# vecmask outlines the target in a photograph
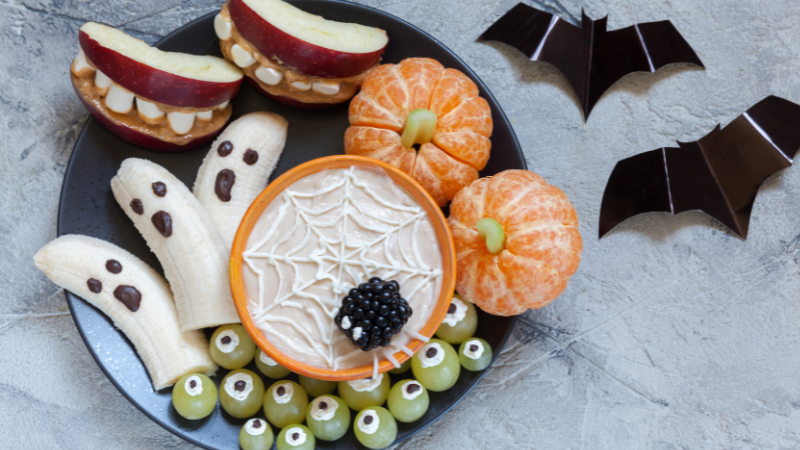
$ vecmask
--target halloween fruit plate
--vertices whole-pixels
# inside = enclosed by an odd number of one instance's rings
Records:
[[[375,9],[339,1],[303,0],[287,2],[330,21],[360,24],[355,29],[343,28],[285,6],[268,9],[275,0],[229,0],[220,13],[212,13],[183,26],[150,48],[97,24],[82,27],[80,52],[71,69],[73,84],[92,115],[78,139],[66,171],[59,212],[58,239],[37,253],[36,265],[67,290],[67,301],[86,345],[111,382],[148,417],[187,441],[208,449],[267,448],[380,448],[405,440],[446,413],[478,383],[507,340],[515,319],[484,313],[467,298],[450,298],[455,281],[455,250],[442,206],[451,201],[473,205],[472,199],[455,195],[478,178],[525,167],[522,151],[505,116],[485,86],[461,60],[433,38],[408,23]],[[254,271],[301,252],[273,253],[282,242],[301,238],[284,229],[264,260],[257,240],[267,243],[274,233],[251,216],[251,237],[236,235],[238,224],[266,184],[312,160],[344,154],[354,163],[299,179],[278,197],[302,214],[325,216],[331,209],[310,211],[327,201],[369,206],[352,220],[375,232],[374,220],[401,220],[397,240],[441,246],[441,253],[414,254],[413,246],[387,257],[383,273],[365,266],[350,274],[361,282],[333,283],[334,300],[293,288],[293,298],[271,298],[239,326],[240,316],[249,312],[245,300],[232,300],[227,271],[227,248],[239,246]],[[310,297],[320,304],[318,312],[329,314],[336,339],[319,338],[327,347],[265,344],[247,335],[261,331],[309,338],[291,311]],[[390,112],[374,108],[399,74],[408,79],[439,78],[447,93],[421,80],[412,94],[419,102],[403,133]],[[200,73],[203,59],[177,58],[177,70],[167,52],[213,56],[214,74]],[[342,35],[326,49],[314,44],[313,28]],[[506,238],[496,223],[480,233],[502,249]],[[455,108],[467,104],[472,126],[459,128]],[[287,49],[313,56],[311,61],[268,53]],[[262,283],[244,275],[251,300]],[[313,238],[322,247],[336,240],[323,232]],[[378,152],[374,144],[390,138],[391,152]],[[550,292],[529,301],[540,306],[555,298]],[[157,93],[136,77],[159,79]],[[318,186],[353,187],[342,196]],[[417,284],[398,274],[406,269],[420,276]],[[311,251],[302,258],[324,262],[327,256]],[[263,203],[264,219],[281,210]],[[463,242],[471,231],[460,228],[455,243]],[[578,265],[563,268],[564,284]],[[474,304],[493,305],[494,298],[476,299]],[[352,44],[349,33],[359,36],[361,45]],[[485,252],[465,260],[495,257]],[[508,246],[520,239],[510,231]],[[550,187],[537,178],[530,185]],[[411,268],[400,267],[399,254]],[[276,51],[270,40],[284,43]],[[478,298],[482,289],[470,287]],[[115,69],[130,63],[129,71]]]

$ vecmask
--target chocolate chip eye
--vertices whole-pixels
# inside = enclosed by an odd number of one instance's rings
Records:
[[[372,423],[373,421],[374,420],[372,415],[366,415],[364,419],[364,423],[368,425]]]
[[[436,356],[438,352],[438,350],[434,347],[432,347],[427,350],[425,355],[426,355],[427,358],[432,358]]]
[[[91,279],[87,280],[87,285],[89,289],[92,293],[100,293],[102,290],[102,283],[98,280],[93,278],[89,278]]]
[[[292,436],[292,440],[296,441],[297,440],[299,439],[299,433],[293,433]]]
[[[229,141],[223,141],[218,147],[217,151],[219,155],[219,156],[224,157],[228,156],[233,150],[233,144]]]
[[[232,339],[228,336],[223,336],[220,341],[223,345],[227,345],[230,344],[231,340]]]
[[[234,389],[237,391],[244,391],[244,390],[246,387],[246,382],[241,380],[237,381],[236,381],[234,385]]]
[[[189,386],[193,389],[197,386],[197,382],[194,380],[190,380]]]
[[[284,386],[279,386],[276,390],[277,395],[279,396],[283,396],[286,392],[286,390]]]
[[[328,407],[327,403],[323,401],[319,403],[319,409],[324,410],[326,410]]]
[[[411,383],[413,384],[409,384],[406,388],[407,393],[409,393],[410,394],[420,390],[420,385],[419,385],[415,383]]]
[[[106,268],[110,273],[117,274],[121,272],[122,270],[122,264],[117,261],[113,259],[111,259],[106,262]]]
[[[255,419],[252,424],[253,428],[259,428],[261,427],[261,423],[260,420],[256,419]]]
[[[457,309],[456,305],[451,303],[448,309],[447,314],[453,314],[455,313]]]
[[[258,161],[259,157],[259,156],[257,152],[251,149],[249,149],[244,153],[243,157],[243,161],[247,164],[249,165],[253,165]]]
[[[469,346],[469,350],[472,352],[476,352],[478,350],[478,346],[474,344],[473,344]]]
[[[144,209],[142,201],[139,199],[135,198],[131,201],[130,206],[131,208],[136,214],[141,215],[144,213]]]
[[[155,195],[159,197],[165,197],[167,193],[167,189],[166,185],[162,182],[156,182],[152,183],[152,189]]]

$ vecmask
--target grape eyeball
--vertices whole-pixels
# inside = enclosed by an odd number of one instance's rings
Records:
[[[253,416],[261,408],[264,395],[264,386],[262,381],[258,375],[246,369],[239,369],[230,372],[221,382],[220,403],[225,411],[232,416],[238,418],[247,418]]]
[[[374,406],[379,406],[383,404],[388,396],[390,388],[390,378],[381,373],[375,378],[370,377],[365,379],[345,381],[340,381],[338,385],[339,394],[348,406],[354,410],[359,411],[367,407]]]
[[[436,332],[436,336],[446,342],[453,344],[460,344],[465,340],[473,336],[477,327],[477,313],[474,305],[467,301],[457,294],[454,294],[446,315],[442,323]]]
[[[333,441],[342,437],[348,431],[350,424],[350,410],[344,401],[338,397],[331,395],[324,395],[314,399],[309,405],[306,411],[306,423],[309,428],[317,439],[328,441]]]
[[[406,372],[411,369],[411,358],[408,358],[399,368],[395,368],[389,371],[389,373],[399,375],[397,374],[402,374]]]
[[[209,348],[212,359],[221,367],[232,370],[241,368],[247,365],[254,357],[256,346],[241,324],[231,324],[221,326],[215,330],[209,343]]]
[[[337,382],[333,381],[323,380],[313,378],[300,375],[299,380],[300,385],[304,388],[307,394],[312,397],[318,397],[322,395],[331,394],[336,390]]]
[[[190,420],[197,420],[205,418],[212,413],[217,403],[217,389],[213,382],[205,375],[197,373],[190,373],[180,378],[173,388],[172,395],[172,402],[177,412],[183,417]]]
[[[242,450],[269,450],[272,446],[274,438],[273,432],[266,420],[254,418],[247,421],[240,431],[239,438],[239,443]]]
[[[290,424],[282,429],[278,436],[277,443],[277,450],[314,450],[315,446],[315,438],[312,432],[305,426],[298,423]]]
[[[412,371],[416,379],[429,391],[438,392],[444,391],[452,387],[456,382],[460,374],[461,367],[458,355],[450,344],[441,340],[436,339],[432,339],[416,353],[412,359]]]
[[[472,371],[480,371],[486,369],[491,363],[493,355],[491,346],[485,340],[478,338],[472,338],[463,342],[459,349],[459,358],[462,366],[466,369]]]
[[[356,437],[361,444],[370,449],[381,449],[387,447],[393,443],[397,435],[397,424],[391,413],[385,409],[379,406],[373,406],[365,409],[358,413],[355,419],[354,429]]]
[[[305,417],[306,411],[308,404],[308,397],[304,389],[298,384],[289,380],[281,380],[271,385],[264,396],[263,404],[264,408],[264,412],[269,422],[279,428],[283,428],[292,423],[302,423]]]
[[[288,376],[291,372],[279,364],[271,358],[259,348],[256,350],[255,359],[256,365],[259,371],[264,375],[270,378],[276,379],[280,379]]]
[[[430,402],[427,390],[416,380],[405,379],[396,383],[390,391],[387,403],[389,411],[398,421],[408,423],[418,420],[427,412]]]

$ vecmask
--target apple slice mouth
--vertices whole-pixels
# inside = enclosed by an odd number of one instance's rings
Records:
[[[224,4],[220,13],[214,18],[215,31],[220,40],[220,46],[224,57],[238,65],[247,77],[270,96],[290,99],[301,104],[314,105],[331,105],[349,101],[358,91],[363,81],[369,73],[377,67],[379,63],[356,75],[338,78],[309,76],[275,59],[266,57],[256,46],[241,35],[229,14],[229,4]]]

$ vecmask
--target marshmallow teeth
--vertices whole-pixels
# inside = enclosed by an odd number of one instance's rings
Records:
[[[231,123],[215,141],[200,168],[193,189],[194,194],[202,205],[207,210],[219,229],[229,250],[237,229],[247,209],[260,192],[266,187],[268,180],[280,157],[286,141],[288,123],[281,115],[265,112],[254,112],[246,115]]]
[[[164,168],[147,160],[131,158],[124,161],[110,185],[117,201],[142,235],[161,263],[173,293],[182,331],[240,322],[230,291],[228,268],[229,249],[212,219],[185,185]]]
[[[61,236],[43,247],[34,257],[35,266],[57,285],[78,295],[110,317],[117,328],[121,329],[134,345],[148,372],[156,391],[172,385],[185,374],[195,372],[211,375],[217,368],[210,356],[206,339],[201,331],[181,331],[170,287],[158,273],[134,255],[114,245],[95,238],[75,235]]]

